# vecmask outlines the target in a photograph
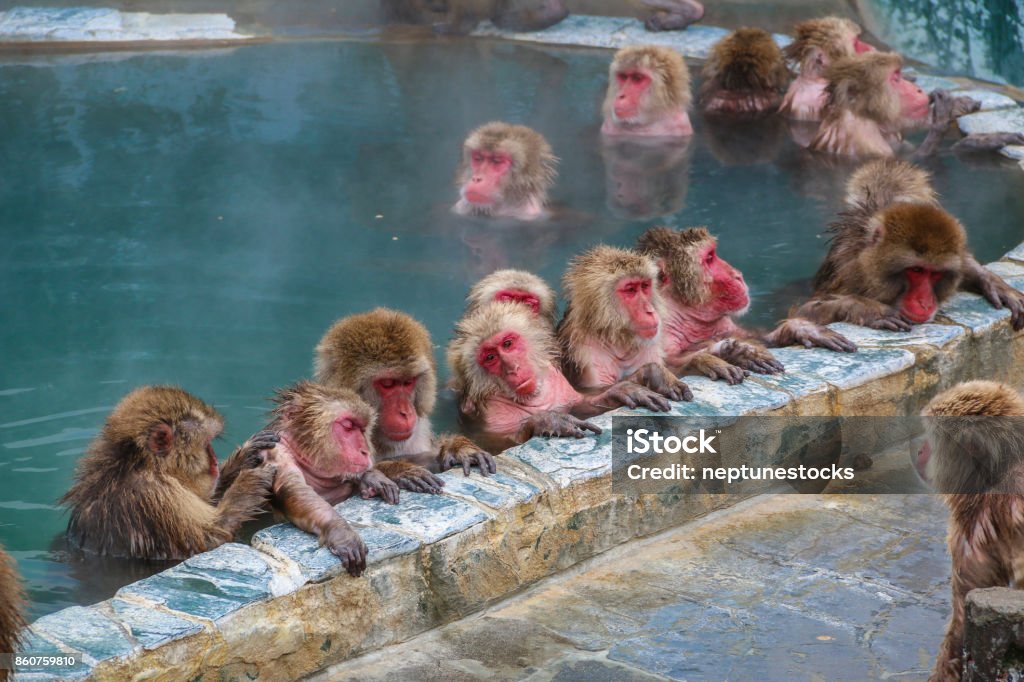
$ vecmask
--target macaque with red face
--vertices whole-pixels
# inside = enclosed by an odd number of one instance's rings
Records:
[[[691,103],[690,80],[688,68],[682,56],[673,49],[659,46],[634,46],[620,49],[615,55],[609,69],[609,82],[603,108],[604,121],[601,131],[603,135],[622,135],[656,137],[680,137],[692,135],[693,131],[688,112]]]
[[[850,352],[856,349],[855,345],[840,334],[807,320],[789,319],[764,336],[742,329],[732,318],[744,314],[749,306],[749,293],[742,274],[718,256],[717,241],[702,227],[678,231],[667,227],[656,227],[645,232],[637,241],[637,250],[653,258],[658,265],[658,286],[663,296],[665,311],[662,334],[662,342],[668,366],[678,373],[703,375],[733,384],[741,382],[749,372],[772,374],[784,371],[784,367],[762,344],[775,347],[796,344],[825,347],[837,351]]]
[[[948,547],[951,558],[952,613],[929,682],[959,682],[965,671],[963,634],[966,596],[973,589],[992,587],[1024,588],[1024,400],[1017,391],[1006,385],[989,381],[972,381],[955,386],[935,397],[922,412],[926,437],[915,463],[921,478],[943,497],[950,511],[948,527]]]
[[[452,209],[456,214],[513,218],[520,220],[536,220],[548,217],[548,193],[557,176],[557,160],[544,136],[528,127],[493,121],[470,132],[463,145],[462,160],[456,175],[456,182],[461,197]]]
[[[508,302],[521,304],[528,308],[533,314],[553,328],[555,323],[555,293],[547,283],[535,274],[520,270],[507,269],[495,271],[475,284],[468,294],[465,315],[467,317],[478,309],[495,302]]]
[[[636,252],[600,245],[575,258],[563,278],[563,288],[567,304],[565,314],[556,331],[562,352],[563,368],[576,385],[585,389],[606,388],[625,380],[647,387],[672,400],[692,400],[691,390],[666,367],[660,336],[663,304],[655,282],[657,267],[653,260]]]
[[[663,396],[632,382],[620,382],[598,393],[583,395],[574,390],[559,369],[557,359],[557,343],[552,328],[525,306],[512,302],[493,302],[473,309],[457,324],[455,337],[448,347],[448,360],[452,375],[452,386],[459,395],[460,413],[479,423],[487,433],[522,442],[533,436],[554,436],[583,437],[586,429],[599,434],[600,428],[582,420],[621,406],[644,407],[656,411],[668,411],[669,403]]]
[[[484,476],[497,470],[492,456],[461,435],[442,435],[435,438],[430,421],[436,398],[437,381],[432,342],[426,328],[406,314],[382,307],[369,312],[350,316],[337,321],[323,336],[316,349],[315,374],[318,381],[328,386],[353,390],[377,411],[377,423],[372,432],[373,443],[382,460],[399,459],[417,464],[438,473],[459,465],[468,476],[471,466],[477,466]]]
[[[817,121],[821,120],[827,96],[825,91],[828,82],[825,76],[826,69],[836,60],[872,51],[873,47],[860,40],[861,28],[853,21],[837,17],[827,17],[800,22],[794,27],[793,40],[783,51],[784,56],[800,73],[790,85],[778,111],[790,118],[803,121]]]

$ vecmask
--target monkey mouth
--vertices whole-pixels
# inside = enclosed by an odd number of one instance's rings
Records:
[[[389,440],[394,441],[403,441],[407,440],[412,436],[414,429],[410,428],[409,430],[403,431],[392,430],[386,431],[382,430],[383,435]]]
[[[513,386],[513,391],[519,396],[524,397],[528,397],[536,393],[537,387],[538,386],[536,378],[531,376],[524,379],[517,384]]]
[[[659,330],[659,325],[657,324],[636,328],[636,333],[641,337],[646,339],[650,339],[656,336]]]

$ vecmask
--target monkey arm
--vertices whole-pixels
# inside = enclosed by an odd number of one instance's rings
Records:
[[[517,443],[522,443],[535,436],[550,437],[566,437],[583,438],[587,430],[599,435],[603,430],[589,422],[563,412],[553,410],[534,413],[524,419],[522,425],[513,440]]]
[[[212,527],[209,532],[211,539],[221,538],[217,545],[232,538],[243,523],[256,517],[264,508],[274,486],[277,470],[276,464],[266,462],[255,468],[247,468],[240,471],[232,483],[226,490],[217,505]]]
[[[265,452],[274,448],[280,439],[279,435],[271,430],[263,430],[253,436],[237,449],[232,454],[221,468],[213,496],[213,500],[219,500],[227,489],[234,483],[241,471],[258,466],[265,460],[266,456]]]
[[[806,319],[798,318],[790,318],[783,321],[771,332],[763,336],[762,340],[770,347],[782,347],[794,345],[802,345],[807,348],[816,347],[822,347],[837,352],[854,352],[858,349],[855,344],[840,333]]]
[[[574,405],[571,410],[572,416],[584,419],[595,416],[616,408],[625,406],[631,408],[643,407],[656,412],[667,412],[671,409],[669,402],[661,395],[641,385],[627,381],[622,381],[597,394],[581,395],[581,400]]]
[[[689,401],[693,399],[692,393],[687,385],[676,377],[665,365],[651,362],[646,364],[624,379],[646,387],[674,401]]]
[[[1011,313],[1011,323],[1014,330],[1020,330],[1024,325],[1024,294],[1011,287],[1000,277],[982,266],[972,255],[968,255],[965,260],[960,288],[966,291],[979,294],[986,298],[995,308],[1000,309],[1005,306]]]
[[[367,548],[355,530],[336,512],[332,506],[307,484],[300,470],[293,465],[281,468],[274,483],[274,504],[290,522],[304,531],[317,535],[320,543],[339,558],[350,575],[357,577],[365,570]]]
[[[803,318],[822,325],[834,322],[845,322],[873,328],[894,331],[910,331],[913,325],[901,316],[898,310],[885,304],[866,297],[850,294],[826,294],[811,299],[795,311],[795,316]]]
[[[728,361],[716,356],[705,343],[705,347],[674,354],[667,358],[667,365],[678,375],[688,375],[705,376],[713,380],[722,380],[731,385],[740,384],[749,373],[743,368],[734,365]]]
[[[969,97],[963,96],[954,97],[948,91],[939,89],[930,94],[931,108],[929,114],[928,133],[926,137],[913,153],[913,158],[920,159],[934,154],[950,126],[958,117],[980,110],[981,103]],[[968,136],[962,143],[974,136]],[[969,149],[966,145],[960,149]],[[989,149],[998,148],[989,146]]]

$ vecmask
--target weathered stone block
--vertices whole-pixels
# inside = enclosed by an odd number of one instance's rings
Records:
[[[1024,145],[1009,145],[999,149],[1002,155],[1015,160],[1024,161]]]
[[[55,642],[59,642],[88,656],[95,661],[101,661],[113,657],[127,655],[137,648],[128,638],[122,629],[96,606],[87,607],[73,606],[43,617],[33,623],[32,628],[37,634]]]
[[[881,348],[912,348],[924,346],[935,348],[942,348],[954,341],[964,338],[966,334],[964,330],[955,326],[943,324],[924,324],[916,325],[908,332],[898,332],[874,329],[858,325],[843,323],[833,323],[830,327],[848,338],[860,347]]]
[[[552,479],[561,487],[567,487],[574,482],[609,475],[611,468],[610,438],[611,417],[606,414],[591,421],[604,431],[599,435],[589,435],[581,439],[567,438],[535,438],[506,452],[503,457],[518,460],[536,469]]]
[[[105,603],[115,618],[143,648],[149,649],[201,631],[203,627],[197,622],[180,618],[156,609],[131,603],[116,598]]]
[[[502,468],[503,460],[498,460],[499,471],[485,478],[475,473],[467,478],[462,471],[454,469],[440,475],[445,481],[445,494],[496,509],[508,509],[533,499],[541,492],[539,487],[503,472]]]
[[[961,292],[954,295],[941,306],[938,312],[939,317],[968,328],[974,334],[989,332],[996,326],[1009,318],[1010,314],[1006,309],[996,309],[983,297],[973,294]]]
[[[49,668],[45,669],[28,666],[20,666],[14,682],[35,682],[35,680],[45,680],[49,682],[55,679],[62,680],[76,680],[85,678],[90,672],[93,667],[79,656],[77,665],[62,668],[59,672]],[[35,625],[23,631],[19,651],[43,656],[52,655],[57,656],[76,650],[72,647],[68,649],[63,649],[52,642],[33,631]],[[67,609],[51,615],[56,616],[64,613]],[[79,610],[83,607],[71,607]]]
[[[767,412],[781,408],[790,403],[790,396],[782,392],[773,390],[756,382],[745,382],[731,386],[722,381],[715,381],[705,377],[687,376],[682,379],[690,386],[694,395],[694,401],[673,403],[671,414],[675,416],[737,416],[742,414]],[[632,413],[624,410],[624,414]]]
[[[987,264],[984,267],[1005,279],[1018,278],[1024,277],[1024,263],[1016,262],[1008,260],[1004,260]]]
[[[366,500],[359,498],[353,498],[339,504],[335,508],[342,516],[351,522],[364,526],[376,526],[398,531],[416,537],[426,543],[432,543],[487,520],[489,516],[483,510],[444,494],[434,495],[402,491],[398,505],[390,505],[377,498]]]
[[[1024,243],[1022,243],[1006,254],[1004,258],[1007,258],[1016,261],[1020,262],[1024,262]]]
[[[1018,679],[1024,671],[1024,661],[1020,657],[1024,647],[1024,591],[998,587],[974,590],[967,594],[965,606],[964,643],[968,661],[963,676],[964,682],[982,682],[990,680]]]
[[[960,117],[957,122],[960,129],[964,134],[985,133],[998,133],[1002,132],[1015,133],[1024,133],[1024,110],[1019,108],[979,112]]]

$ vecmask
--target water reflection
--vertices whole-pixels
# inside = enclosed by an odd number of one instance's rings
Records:
[[[604,136],[601,146],[605,169],[605,184],[608,206],[616,215],[635,220],[655,218],[678,212],[683,209],[689,183],[689,153],[693,138],[669,139],[634,139],[610,136]]]

